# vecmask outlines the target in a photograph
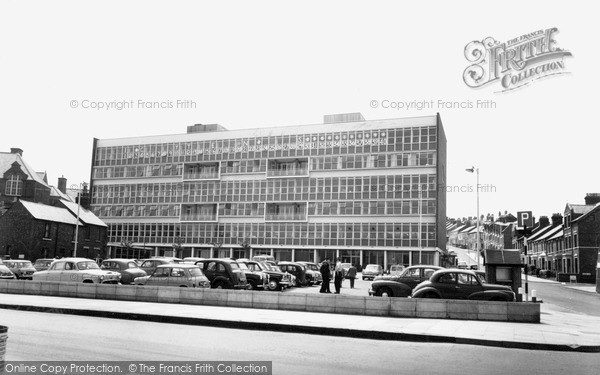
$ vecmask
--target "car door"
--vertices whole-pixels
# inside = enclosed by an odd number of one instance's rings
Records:
[[[83,280],[79,280],[79,272],[75,263],[76,262],[69,261],[65,261],[64,264],[64,268],[60,275],[60,281],[67,282],[76,282],[81,281]]]
[[[203,272],[208,279],[212,283],[215,278],[216,278],[217,274],[217,269],[218,263],[214,261],[211,261],[206,263],[205,262]]]
[[[41,271],[46,273],[44,275],[41,279],[43,280],[52,281],[60,281],[60,277],[62,272],[64,269],[64,261],[57,261],[59,262],[54,262],[49,268],[47,271]]]
[[[408,269],[405,274],[401,277],[399,281],[407,285],[412,289],[413,289],[420,283],[422,279],[421,274],[421,269],[419,268],[414,268],[412,269]]]
[[[169,267],[162,267],[160,268],[156,268],[149,278],[148,279],[146,283],[146,285],[162,286],[166,286],[168,285],[171,268]]]
[[[469,299],[469,297],[475,293],[482,292],[483,288],[476,277],[468,274],[458,273],[457,276],[457,286],[455,290],[455,298],[462,299]]]
[[[141,266],[141,268],[149,275],[151,275],[154,271],[156,267],[155,262],[154,260],[145,260]]]
[[[441,298],[450,299],[456,298],[455,297],[457,285],[457,277],[456,273],[448,272],[449,273],[444,273],[439,276],[435,285],[436,288],[441,295]]]
[[[183,268],[178,267],[174,266],[174,267],[170,268],[170,273],[168,277],[168,285],[170,286],[174,286],[178,287],[182,285],[186,285],[188,283],[185,279],[185,272]]]

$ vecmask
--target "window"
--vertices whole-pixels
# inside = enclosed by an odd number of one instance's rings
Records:
[[[12,175],[7,179],[6,184],[5,195],[17,196],[21,196],[22,194],[22,185],[23,183],[21,177],[16,175]]]
[[[44,226],[44,234],[43,238],[48,239],[50,238],[51,224],[49,223],[45,223]]]
[[[456,274],[452,273],[446,273],[439,276],[438,281],[439,283],[443,283],[452,284],[456,283]]]

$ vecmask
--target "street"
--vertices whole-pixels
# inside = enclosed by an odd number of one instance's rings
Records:
[[[9,327],[6,361],[36,360],[41,361],[58,360],[80,361],[91,360],[102,361],[133,360],[140,361],[175,360],[202,361],[218,360],[245,361],[273,361],[273,374],[306,374],[314,371],[330,374],[392,374],[405,373],[434,374],[501,374],[511,373],[546,374],[597,374],[598,354],[535,351],[466,345],[384,341],[276,332],[269,332],[157,323],[9,310],[0,310],[0,322]]]

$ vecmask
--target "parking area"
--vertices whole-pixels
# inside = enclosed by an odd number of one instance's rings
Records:
[[[370,280],[362,280],[362,276],[361,273],[357,273],[357,278],[355,281],[354,287],[352,290],[350,287],[350,280],[345,279],[342,284],[341,294],[345,295],[362,296],[368,296],[368,291],[371,285],[372,281]],[[285,290],[284,293],[306,293],[310,294],[315,293],[319,293],[321,285],[313,285],[313,286],[290,288]],[[335,291],[335,287],[332,279],[330,283],[330,289],[333,294]]]

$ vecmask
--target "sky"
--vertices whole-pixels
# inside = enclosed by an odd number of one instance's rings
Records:
[[[522,2],[440,1],[229,1],[209,2],[187,1],[114,1],[92,2],[70,1],[2,1],[0,11],[0,152],[15,147],[23,148],[25,160],[36,170],[48,172],[49,182],[55,185],[58,177],[66,176],[69,185],[89,181],[93,138],[114,138],[185,133],[187,125],[216,122],[231,130],[248,128],[320,124],[326,114],[360,112],[368,120],[432,115],[440,112],[448,143],[447,168],[447,217],[476,216],[475,175],[464,171],[474,165],[480,171],[480,213],[531,211],[537,217],[563,211],[567,202],[582,204],[586,193],[600,192],[600,180],[594,170],[598,156],[598,125],[594,115],[599,81],[594,12],[581,2],[535,1]],[[521,88],[503,92],[499,81],[477,88],[468,87],[462,74],[472,63],[464,57],[467,44],[491,37],[501,43],[553,27],[553,45],[573,54],[563,59],[562,73],[534,81]],[[160,102],[167,108],[146,107],[146,102]],[[490,103],[489,108],[477,108],[477,102]],[[415,103],[429,103],[422,109]]]

